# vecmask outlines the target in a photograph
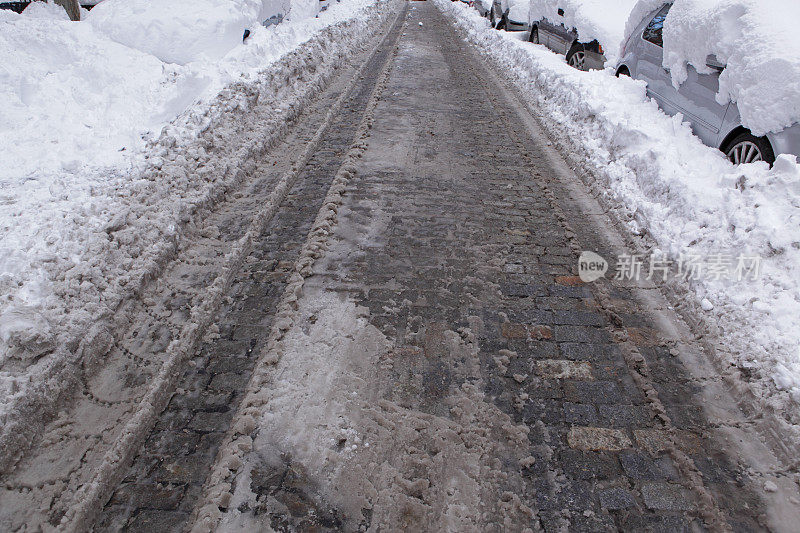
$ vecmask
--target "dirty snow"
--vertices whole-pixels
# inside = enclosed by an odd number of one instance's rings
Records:
[[[107,318],[179,241],[192,209],[205,204],[238,176],[236,170],[214,165],[188,173],[191,163],[206,157],[206,149],[188,146],[214,122],[208,106],[245,109],[251,104],[245,99],[225,104],[225,97],[216,97],[234,83],[256,83],[260,72],[330,26],[362,17],[375,0],[347,0],[332,5],[317,18],[295,19],[267,28],[256,23],[246,44],[239,42],[219,60],[207,59],[221,53],[217,43],[211,54],[183,65],[168,63],[148,52],[118,43],[99,30],[97,21],[67,22],[57,7],[41,4],[21,15],[0,11],[0,94],[5,105],[0,110],[0,135],[4,140],[0,159],[0,420],[4,420],[11,402],[24,396],[28,386],[41,386],[35,376],[58,369],[65,352],[74,349],[76,334]],[[272,79],[271,94],[308,88],[280,85],[295,82],[290,75],[286,80]],[[328,47],[337,39],[354,39],[343,29],[330,33]],[[121,12],[142,2],[114,4]],[[233,27],[226,10],[220,28]],[[168,150],[176,146],[186,147],[178,158]],[[170,28],[147,29],[163,36]],[[101,6],[96,7],[98,21],[105,16]],[[176,29],[186,20],[176,16]]]
[[[518,444],[527,441],[527,428],[515,426],[508,416],[483,397],[476,344],[451,331],[444,332],[450,357],[464,362],[471,379],[452,389],[443,401],[451,415],[443,418],[418,410],[422,397],[406,394],[391,385],[393,372],[403,373],[406,360],[389,339],[369,323],[367,310],[342,297],[340,292],[315,290],[302,297],[294,324],[282,342],[283,356],[272,374],[251,453],[246,456],[239,472],[235,492],[218,530],[225,531],[266,528],[271,512],[282,510],[281,496],[258,499],[249,486],[255,471],[280,471],[290,465],[309,490],[307,495],[318,507],[337,509],[345,521],[344,529],[357,530],[365,508],[371,510],[371,529],[391,529],[400,522],[415,530],[461,531],[482,529],[488,520],[520,524],[532,513],[522,503],[499,490],[521,490],[518,468],[502,469],[498,456],[519,464],[529,459],[527,447]]]
[[[488,23],[473,10],[442,0],[435,0],[438,7],[454,18],[457,26],[477,48],[511,77],[522,92],[547,114],[547,121],[558,125],[556,130],[570,139],[571,163],[588,168],[595,177],[603,200],[634,235],[645,234],[656,243],[655,253],[663,252],[673,261],[693,254],[710,261],[718,254],[729,255],[750,254],[762,257],[760,278],[752,282],[705,277],[687,284],[697,299],[685,303],[718,327],[726,357],[747,375],[755,392],[793,423],[800,423],[797,405],[800,400],[800,281],[795,274],[800,266],[800,168],[794,156],[780,154],[772,170],[763,162],[735,167],[718,151],[702,144],[680,117],[668,117],[645,95],[645,83],[627,78],[616,79],[609,71],[578,72],[544,47],[522,42],[490,29]],[[616,258],[608,258],[613,267]]]
[[[676,0],[664,23],[664,66],[670,69],[674,86],[679,86],[687,77],[686,65],[690,64],[703,74],[712,72],[706,65],[706,57],[713,53],[726,68],[721,74],[717,101],[722,104],[732,101],[737,103],[743,124],[758,136],[771,132],[777,132],[800,121],[800,43],[797,38],[797,25],[800,20],[800,3],[795,0]],[[648,14],[663,5],[662,0],[640,0],[627,23],[626,36]]]
[[[528,21],[533,22],[545,18],[554,23],[563,22],[567,28],[576,28],[579,41],[587,43],[597,39],[603,48],[609,65],[613,65],[619,55],[620,45],[625,33],[625,23],[637,0],[530,0]],[[564,9],[564,17],[558,15],[558,9]]]

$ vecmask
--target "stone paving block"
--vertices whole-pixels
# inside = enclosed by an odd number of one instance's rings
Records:
[[[665,480],[673,480],[677,479],[677,472],[667,457],[663,457],[656,459],[645,453],[631,450],[629,451],[624,451],[619,454],[619,459],[623,469],[630,478],[636,480],[656,481]]]
[[[597,409],[594,405],[584,404],[579,404],[564,402],[565,422],[569,424],[587,426],[594,425],[598,423]]]
[[[632,443],[630,438],[626,432],[616,429],[596,427],[582,427],[574,426],[569,429],[567,440],[569,447],[586,450],[596,450],[617,451],[632,447]]]
[[[606,325],[606,321],[603,316],[599,313],[587,311],[575,310],[554,310],[552,320],[554,324],[561,325],[593,326],[597,327]]]
[[[611,427],[646,427],[652,424],[653,415],[648,407],[644,406],[613,404],[611,405],[602,405],[598,407],[600,417],[602,424]]]
[[[655,533],[686,533],[704,531],[705,529],[697,521],[691,522],[682,516],[674,515],[648,515],[630,514],[628,515],[623,515],[620,521],[620,529],[624,531],[629,531]]]
[[[617,479],[621,477],[622,471],[616,457],[611,453],[565,448],[558,455],[559,463],[563,469],[565,474],[571,478],[587,480],[593,479],[602,480]]]
[[[604,508],[610,510],[617,510],[626,509],[636,506],[635,499],[631,493],[627,490],[622,488],[611,488],[599,492],[600,505]]]
[[[609,342],[611,338],[607,330],[598,327],[578,326],[556,326],[552,328],[553,338],[558,342],[568,342],[585,343],[600,344]]]
[[[564,383],[565,398],[572,402],[579,403],[602,404],[609,404],[623,402],[627,399],[621,392],[616,383],[611,381],[570,381]]]
[[[645,504],[649,509],[671,511],[688,511],[694,508],[693,500],[688,490],[679,485],[671,483],[646,483],[641,486],[640,491]]]
[[[570,360],[606,361],[610,359],[617,360],[622,357],[617,347],[611,344],[604,343],[592,344],[569,342],[561,342],[558,344],[562,356]]]
[[[535,296],[542,296],[548,293],[545,286],[536,284],[531,285],[516,283],[507,283],[505,282],[500,284],[500,291],[504,296],[521,298],[525,298]]]

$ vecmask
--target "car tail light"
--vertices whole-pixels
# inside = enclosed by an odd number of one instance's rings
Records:
[[[604,51],[602,45],[598,44],[598,50],[600,54],[604,54]]]

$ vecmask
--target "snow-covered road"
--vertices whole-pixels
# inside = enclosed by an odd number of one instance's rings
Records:
[[[606,259],[639,251],[630,231],[603,202],[583,181],[597,165],[583,146],[564,158],[571,144],[554,142],[562,126],[593,107],[561,115],[553,93],[519,86],[530,74],[578,86],[600,73],[575,73],[542,49],[526,60],[526,44],[490,30],[458,3],[391,1],[368,6],[362,16],[329,26],[250,83],[235,84],[218,97],[213,123],[197,141],[216,158],[208,164],[231,175],[186,220],[173,249],[108,316],[92,342],[70,344],[57,382],[30,385],[20,396],[39,400],[5,420],[0,492],[0,529],[219,531],[392,530],[441,531],[770,529],[789,532],[800,517],[796,443],[786,419],[767,414],[740,375],[722,371],[708,344],[726,339],[710,334],[703,340],[674,308],[675,287],[606,278],[587,283],[576,275],[579,254],[589,249]],[[166,183],[199,168],[179,157],[194,147],[162,145],[172,155]],[[46,420],[44,398],[57,407],[42,433],[32,420]],[[529,74],[507,71],[509,57],[520,59]],[[709,155],[675,123],[687,147]],[[605,132],[607,115],[584,120]],[[37,389],[63,392],[53,397],[30,395]],[[629,97],[642,88],[623,80]]]

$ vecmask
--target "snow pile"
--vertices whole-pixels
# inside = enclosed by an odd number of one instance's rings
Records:
[[[573,28],[577,30],[579,40],[586,43],[597,40],[603,48],[609,65],[613,65],[619,56],[620,44],[625,34],[625,23],[637,0],[531,0],[529,7],[529,21],[534,22],[543,18],[555,23],[563,22],[568,28]],[[558,15],[558,9],[563,9],[564,17]]]
[[[4,140],[0,162],[0,428],[13,404],[34,396],[45,401],[56,401],[65,365],[83,363],[75,352],[78,341],[103,355],[108,340],[99,330],[88,336],[87,330],[103,325],[122,302],[158,271],[181,240],[196,211],[210,207],[245,175],[254,158],[295,113],[295,108],[317,93],[345,57],[372,34],[368,31],[385,13],[381,3],[370,0],[347,0],[335,4],[317,18],[290,20],[268,28],[256,25],[246,43],[235,47],[219,61],[198,61],[182,65],[166,63],[154,56],[110,40],[89,22],[67,22],[55,6],[40,5],[31,13],[0,12],[0,135]],[[26,393],[28,387],[42,389],[33,396]]]
[[[743,124],[758,136],[771,132],[777,132],[800,121],[800,43],[797,38],[797,25],[800,20],[800,3],[795,0],[676,0],[664,23],[664,66],[670,69],[674,86],[679,86],[687,77],[686,65],[690,64],[702,73],[710,73],[711,69],[705,65],[707,56],[712,54],[727,67],[720,76],[720,87],[716,100],[722,104],[732,101],[737,103]],[[661,0],[640,0],[627,25],[628,34],[647,14],[661,5]]]
[[[254,0],[172,0],[168,2],[154,2],[150,0],[107,0],[102,2],[87,15],[86,21],[102,34],[121,44],[150,54],[167,63],[183,64],[200,60],[218,60],[242,42],[244,29],[254,25],[258,18],[260,7]]]
[[[668,117],[646,95],[644,82],[614,76],[608,71],[581,72],[569,67],[560,57],[539,46],[521,42],[494,31],[474,12],[444,0],[435,0],[440,9],[449,14],[471,42],[512,78],[522,93],[549,115],[547,122],[556,124],[561,138],[569,139],[574,164],[585,166],[596,178],[604,201],[635,234],[648,233],[658,249],[673,260],[693,253],[706,260],[720,254],[761,256],[761,276],[754,281],[704,277],[689,284],[697,299],[687,304],[720,326],[731,361],[749,376],[754,389],[793,423],[800,423],[797,405],[800,400],[800,281],[795,274],[800,266],[800,169],[794,156],[780,155],[772,169],[762,162],[735,167],[718,151],[702,144],[680,117]]]

